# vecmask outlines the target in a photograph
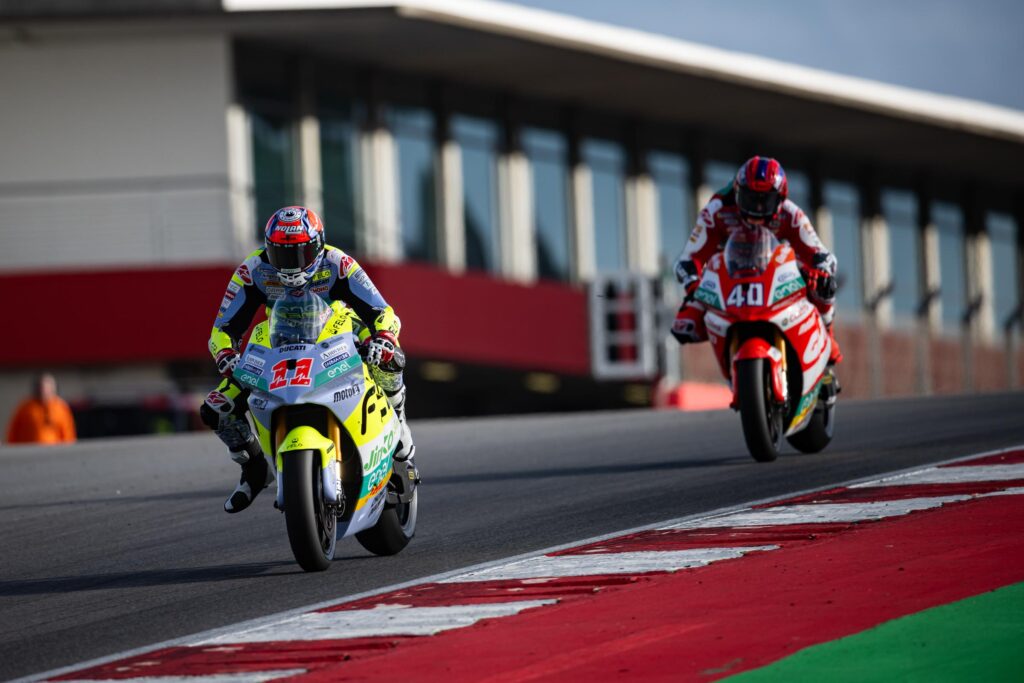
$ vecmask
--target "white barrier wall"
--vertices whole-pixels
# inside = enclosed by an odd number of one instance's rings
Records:
[[[231,92],[230,43],[224,35],[141,35],[83,34],[21,38],[0,33],[0,223],[0,272],[18,269],[63,268],[227,261],[237,258],[229,211],[226,112]]]

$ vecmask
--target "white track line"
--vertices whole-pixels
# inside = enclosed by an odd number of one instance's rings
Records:
[[[535,579],[600,575],[626,574],[630,575],[653,572],[673,572],[681,569],[705,566],[716,561],[738,558],[749,552],[776,550],[778,545],[745,547],[705,548],[672,551],[645,551],[584,555],[538,556],[480,570],[465,573],[446,579],[443,583],[454,583],[502,580]]]
[[[932,467],[917,471],[883,478],[874,482],[867,482],[851,486],[850,488],[862,488],[886,486],[971,483],[1024,479],[1024,464],[995,464],[959,467]]]
[[[726,527],[755,527],[817,523],[848,523],[880,520],[888,517],[901,516],[917,511],[939,507],[943,504],[971,499],[972,495],[958,495],[872,502],[804,504],[788,505],[737,512],[709,519],[691,521],[665,527],[663,529],[692,529]]]
[[[330,612],[312,612],[271,623],[246,631],[238,631],[193,643],[197,645],[293,641],[331,640],[381,636],[429,636],[445,631],[473,625],[480,620],[514,615],[524,610],[552,604],[558,601],[551,599],[527,601],[429,607],[414,607],[403,605],[381,605],[371,609]]]
[[[442,582],[455,576],[511,563],[519,560],[601,542],[640,532],[677,527],[688,521],[718,518],[723,515],[778,501],[821,491],[827,488],[851,487],[860,484],[879,481],[878,475],[869,475],[834,484],[818,486],[672,519],[608,533],[469,567],[415,579],[347,596],[342,596],[197,634],[168,640],[16,679],[9,683],[28,683],[65,675],[72,672],[103,665],[157,650],[179,646],[187,646],[222,635],[252,629],[289,617],[428,583]],[[1020,450],[1024,444],[951,458],[938,464],[951,464]],[[889,477],[905,473],[920,471],[920,466],[892,472]]]
[[[143,677],[126,679],[122,678],[114,679],[78,679],[65,681],[61,683],[213,683],[262,683],[307,673],[307,669],[293,669],[267,672],[247,672],[235,674],[223,674],[176,676],[161,676]]]

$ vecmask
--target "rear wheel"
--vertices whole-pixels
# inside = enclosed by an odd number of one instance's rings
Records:
[[[376,525],[355,535],[357,540],[365,549],[374,554],[384,556],[398,554],[409,542],[415,533],[418,505],[418,485],[413,491],[408,503],[386,504]],[[388,482],[389,493],[398,490],[394,482],[396,474],[392,473],[392,480]]]
[[[754,459],[760,462],[774,461],[778,457],[783,431],[782,406],[777,405],[772,397],[770,378],[771,365],[766,359],[758,358],[737,361],[735,365],[738,401],[744,437],[749,451]]]
[[[297,562],[305,571],[322,571],[328,568],[334,555],[336,543],[336,511],[325,504],[322,492],[321,460],[318,451],[305,450],[285,453],[283,457],[284,511],[289,541]]]
[[[834,424],[836,407],[835,394],[832,382],[822,387],[818,402],[812,415],[806,427],[786,439],[794,448],[804,453],[818,453],[828,446],[834,434]]]

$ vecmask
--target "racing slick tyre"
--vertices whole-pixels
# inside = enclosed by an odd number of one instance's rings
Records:
[[[319,453],[312,450],[304,450],[285,453],[283,461],[284,512],[289,542],[296,560],[305,571],[322,571],[328,568],[334,555],[336,543],[336,510],[324,504]]]
[[[418,487],[413,490],[409,503],[386,504],[376,525],[356,534],[357,541],[367,550],[374,554],[382,556],[395,555],[407,545],[415,533],[418,505]],[[395,489],[394,479],[388,483],[389,489]]]
[[[804,453],[818,453],[828,446],[833,437],[836,406],[835,396],[827,384],[822,390],[817,404],[807,426],[803,430],[786,438],[792,447]]]
[[[783,428],[782,407],[775,404],[771,395],[771,387],[769,379],[770,365],[766,359],[757,358],[737,361],[735,365],[739,409],[744,437],[750,454],[758,462],[773,462],[778,456],[782,438]]]

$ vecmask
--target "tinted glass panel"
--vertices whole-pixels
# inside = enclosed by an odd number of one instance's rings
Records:
[[[648,166],[657,191],[659,243],[659,272],[666,277],[672,276],[674,264],[680,253],[693,227],[691,217],[692,208],[689,196],[689,166],[687,161],[679,155],[663,152],[653,152],[648,155]]]
[[[582,156],[591,170],[593,189],[593,205],[594,215],[596,266],[599,271],[615,271],[627,268],[625,205],[625,156],[621,146],[609,141],[589,139],[584,141],[581,147]]]
[[[1002,330],[1007,320],[1021,302],[1020,279],[1017,256],[1017,234],[1018,226],[1011,215],[990,212],[986,217],[986,228],[989,234],[992,255],[994,312],[997,331]]]
[[[919,264],[920,258],[917,203],[914,194],[908,191],[892,190],[883,190],[882,195],[882,212],[889,228],[890,273],[894,288],[892,299],[894,316],[905,318],[914,316],[918,307],[920,298],[919,285]]]
[[[257,240],[262,243],[264,239],[264,226],[274,212],[284,206],[301,203],[295,170],[295,145],[292,124],[286,117],[250,110],[252,139],[253,166]]]
[[[740,164],[713,160],[705,163],[704,168],[704,176],[705,184],[709,186],[713,192],[717,192],[723,189],[732,182],[736,174]]]
[[[500,135],[501,131],[497,123],[484,119],[458,115],[453,117],[451,123],[453,136],[461,147],[466,255],[467,268],[497,272],[499,268],[499,232],[497,174]]]
[[[937,230],[939,253],[939,277],[940,287],[939,298],[941,305],[941,318],[943,326],[948,329],[958,329],[965,307],[965,247],[963,215],[959,208],[951,204],[935,203],[932,207],[932,218]]]
[[[388,111],[388,118],[395,141],[398,159],[399,203],[399,224],[405,258],[411,260],[438,262],[438,249],[436,208],[436,185],[434,127],[434,117],[428,109],[396,107]]]
[[[824,199],[832,218],[832,250],[838,262],[838,277],[839,287],[836,304],[839,308],[852,311],[857,310],[862,306],[861,229],[861,221],[859,195],[854,185],[837,182],[827,182],[824,187]]]
[[[358,201],[359,194],[358,189],[358,130],[354,108],[340,108],[320,112],[320,147],[324,211],[323,218],[328,242],[349,252],[356,248],[356,224],[359,216]]]
[[[786,169],[788,185],[788,198],[798,205],[802,209],[807,213],[813,224],[813,214],[811,214],[811,200],[810,181],[806,174],[798,170],[792,170]]]
[[[571,271],[569,217],[569,172],[566,141],[563,135],[555,131],[535,128],[525,128],[521,135],[522,145],[530,163],[533,201],[533,225],[536,241],[536,258],[539,278],[569,281]]]

